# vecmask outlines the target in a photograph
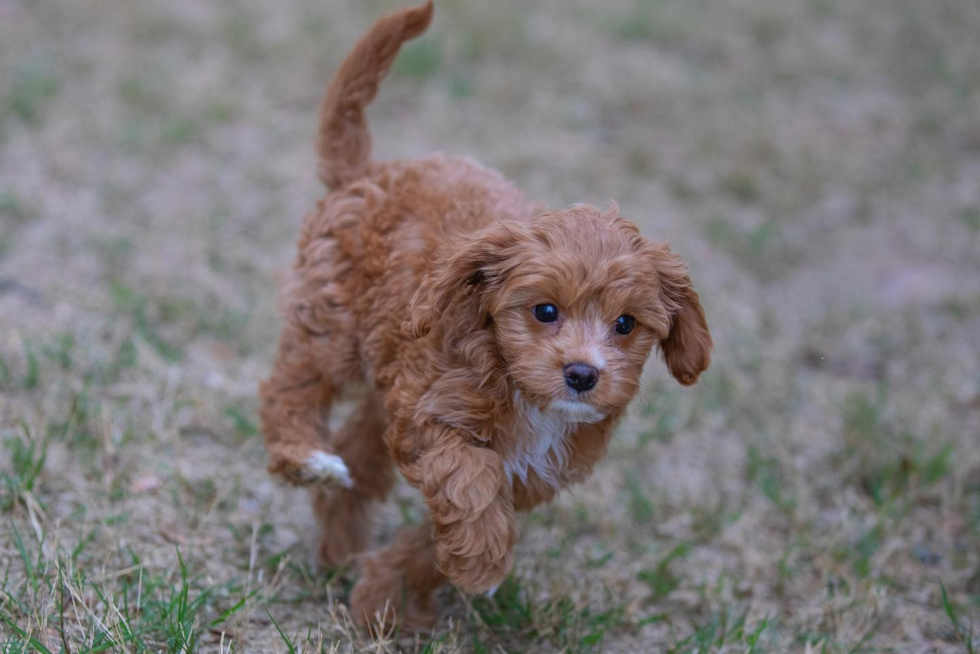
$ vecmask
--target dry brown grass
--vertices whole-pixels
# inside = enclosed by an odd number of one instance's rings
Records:
[[[312,136],[317,105],[330,72],[358,33],[393,2],[242,0],[236,3],[0,0],[0,644],[2,651],[218,651],[637,652],[642,651],[973,652],[979,644],[980,530],[980,7],[976,0],[672,0],[440,2],[433,31],[405,52],[372,113],[379,155],[404,156],[442,149],[474,154],[554,206],[612,198],[652,236],[667,237],[691,264],[718,343],[715,363],[697,387],[683,390],[652,364],[647,388],[594,479],[523,521],[517,569],[493,602],[447,592],[443,629],[432,642],[368,641],[350,631],[343,611],[353,572],[319,570],[311,564],[312,522],[303,496],[268,479],[254,418],[256,382],[268,368],[276,334],[276,278],[289,263],[301,217],[321,191],[313,175]],[[378,516],[379,538],[420,515],[417,497],[403,488]]]

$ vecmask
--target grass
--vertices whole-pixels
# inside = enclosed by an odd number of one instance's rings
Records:
[[[965,225],[972,231],[976,232],[980,232],[980,206],[970,206],[961,210],[960,214],[960,218]]]
[[[671,564],[675,561],[686,557],[690,551],[690,544],[682,542],[672,549],[658,561],[655,567],[643,570],[636,577],[650,588],[649,600],[656,600],[664,598],[679,587],[680,581],[672,570]]]
[[[473,601],[472,609],[484,631],[489,632],[489,637],[497,641],[506,641],[517,637],[522,642],[542,647],[553,647],[560,651],[580,653],[600,651],[607,632],[626,626],[625,609],[621,606],[614,606],[601,610],[586,606],[580,606],[567,595],[542,601],[534,600],[534,590],[523,586],[514,577],[508,577],[491,599],[477,599]],[[488,651],[477,633],[474,637],[474,649]]]
[[[957,638],[967,654],[974,654],[977,650],[977,640],[974,635],[973,619],[971,617],[968,624],[964,626],[961,614],[961,610],[956,608],[949,599],[945,586],[941,586],[942,604],[945,612],[949,618]]]
[[[256,596],[256,590],[234,603],[224,606],[240,591],[233,583],[220,586],[203,583],[189,574],[188,567],[179,550],[173,552],[173,572],[156,575],[148,573],[143,563],[135,556],[123,574],[112,575],[109,580],[92,578],[85,568],[86,558],[80,548],[70,552],[59,551],[58,558],[51,562],[41,551],[45,540],[26,543],[15,529],[14,541],[28,574],[28,579],[32,592],[53,592],[58,599],[49,616],[34,615],[19,623],[4,609],[0,609],[0,620],[11,630],[13,637],[5,642],[6,651],[50,651],[35,637],[39,631],[50,630],[58,632],[53,651],[99,652],[104,651],[148,651],[189,652],[199,651],[204,636],[226,624]],[[23,611],[16,601],[14,608]]]
[[[27,425],[22,425],[19,434],[4,438],[2,444],[8,454],[10,465],[8,469],[0,472],[0,479],[4,487],[4,493],[0,498],[0,510],[10,512],[18,502],[25,503],[35,501],[32,492],[44,466],[47,454],[47,441],[33,437]]]
[[[789,243],[783,234],[783,229],[778,222],[768,221],[747,229],[739,229],[723,219],[715,219],[708,223],[707,238],[720,249],[728,252],[747,270],[764,279],[780,274],[786,274],[798,265],[802,254],[802,249]],[[744,188],[733,193],[741,203],[755,197]]]
[[[21,198],[16,194],[8,191],[4,191],[0,193],[0,218],[8,219],[15,224],[21,224],[31,219],[35,216],[34,210]]]
[[[6,91],[3,108],[0,112],[0,120],[12,116],[29,125],[36,125],[42,120],[44,108],[58,95],[61,84],[60,78],[53,70],[52,64],[45,60],[28,61],[15,72],[13,82]]]
[[[666,240],[689,264],[717,343],[712,366],[694,388],[679,387],[656,359],[648,364],[641,393],[593,477],[522,520],[516,570],[492,599],[443,592],[443,614],[435,634],[374,637],[353,631],[346,608],[357,567],[323,571],[314,563],[315,525],[305,494],[277,486],[266,474],[254,391],[271,364],[279,326],[275,299],[304,215],[321,195],[311,150],[317,107],[328,78],[358,31],[397,2],[248,2],[202,8],[187,0],[119,8],[104,5],[16,8],[0,22],[0,564],[0,650],[14,652],[691,652],[975,652],[980,644],[980,383],[976,363],[980,303],[969,281],[980,277],[977,156],[980,16],[973,0],[873,0],[619,1],[599,6],[560,2],[438,3],[434,31],[405,48],[370,115],[376,151],[383,158],[444,150],[464,153],[513,174],[517,183],[552,207],[614,199],[647,235]],[[418,496],[401,484],[377,514],[376,543],[425,515]]]
[[[777,507],[790,514],[795,506],[795,501],[788,490],[784,472],[778,458],[764,454],[759,447],[750,446],[747,452],[748,458],[746,469],[746,474],[750,483],[757,484],[758,490]]]
[[[425,38],[410,43],[405,46],[393,65],[393,73],[415,79],[425,79],[433,76],[439,71],[442,59],[440,45],[438,41],[432,38]]]
[[[700,652],[737,648],[747,653],[763,651],[760,647],[760,640],[770,625],[768,617],[765,617],[752,627],[747,626],[747,616],[743,614],[733,618],[725,611],[720,611],[711,617],[706,623],[696,626],[693,633],[674,642],[666,651],[672,654],[694,654]]]

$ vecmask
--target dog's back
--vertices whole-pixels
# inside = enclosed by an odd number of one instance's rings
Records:
[[[317,142],[318,176],[333,193],[305,222],[299,251],[316,246],[316,241],[325,237],[335,242],[331,257],[338,268],[358,268],[360,284],[376,285],[382,271],[371,265],[373,261],[401,260],[400,280],[418,278],[431,264],[438,249],[450,248],[455,235],[466,235],[499,220],[530,221],[542,207],[527,202],[523,193],[496,171],[486,168],[471,158],[440,153],[416,159],[382,162],[371,161],[372,140],[365,115],[366,106],[375,98],[402,45],[423,33],[432,21],[433,7],[431,0],[424,5],[395,12],[378,20],[364,35],[345,58],[329,88],[321,108]],[[352,289],[352,297],[362,297],[368,288]],[[401,297],[396,312],[400,314],[408,298]]]
[[[414,159],[376,162],[371,159],[371,141],[365,111],[391,67],[402,43],[421,34],[432,20],[432,2],[381,18],[358,42],[343,61],[321,107],[317,145],[319,177],[332,192],[305,219],[299,241],[297,262],[284,289],[284,308],[287,320],[308,332],[334,335],[315,350],[324,350],[324,358],[349,381],[368,380],[382,390],[396,374],[408,342],[400,327],[409,317],[411,299],[426,274],[467,236],[500,220],[528,222],[543,208],[526,200],[524,194],[500,174],[467,157],[438,153]]]

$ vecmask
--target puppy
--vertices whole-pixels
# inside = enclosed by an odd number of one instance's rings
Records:
[[[364,113],[404,42],[422,33],[431,22],[432,2],[381,18],[347,56],[329,90],[320,114],[318,175],[331,191],[304,220],[295,266],[283,290],[284,324],[274,369],[261,386],[261,419],[272,472],[298,485],[310,485],[322,533],[319,552],[325,564],[340,564],[367,546],[369,506],[391,491],[397,469],[423,496],[429,511],[428,523],[404,528],[387,547],[361,558],[361,576],[351,595],[352,617],[363,625],[394,612],[403,626],[414,630],[432,625],[436,613],[432,593],[447,580],[465,592],[492,591],[511,570],[517,537],[516,514],[552,500],[562,487],[585,479],[605,452],[612,430],[640,386],[641,371],[652,349],[659,346],[670,372],[684,385],[694,384],[709,363],[712,341],[686,266],[665,244],[650,242],[613,206],[604,210],[581,204],[557,212],[543,212],[502,176],[467,158],[438,154],[410,161],[375,162],[370,159],[371,141]],[[330,407],[340,392],[357,385],[367,390],[343,428],[332,434],[326,425]]]

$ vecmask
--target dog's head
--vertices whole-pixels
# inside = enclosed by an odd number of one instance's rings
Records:
[[[604,211],[583,204],[563,211],[541,215],[531,223],[500,222],[473,235],[428,274],[412,301],[410,327],[418,337],[424,336],[440,320],[460,320],[462,310],[477,314],[470,323],[492,332],[495,350],[510,380],[526,400],[546,411],[560,413],[569,421],[596,422],[623,409],[638,391],[641,372],[652,348],[659,344],[670,372],[684,385],[693,384],[709,364],[712,342],[701,305],[689,279],[687,266],[664,245],[642,238],[634,224],[620,217],[617,206]],[[451,310],[454,303],[462,303],[458,311]]]

